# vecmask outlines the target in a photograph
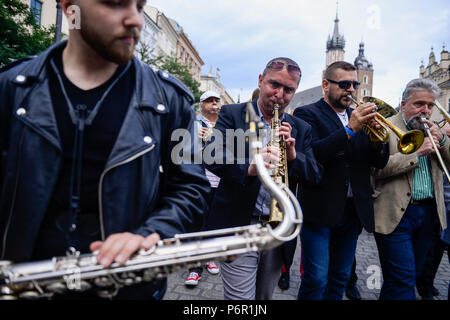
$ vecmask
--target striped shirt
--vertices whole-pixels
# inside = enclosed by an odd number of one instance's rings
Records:
[[[420,157],[415,153],[419,163],[419,167],[414,170],[413,180],[412,195],[412,199],[417,201],[427,199],[434,198],[434,190],[431,171],[430,157],[428,155]],[[411,130],[404,118],[402,113],[401,115],[407,129]]]

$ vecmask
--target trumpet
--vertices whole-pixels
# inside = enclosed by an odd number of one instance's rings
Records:
[[[397,146],[399,152],[403,154],[409,154],[418,150],[424,142],[424,134],[419,130],[413,130],[405,132],[394,125],[385,118],[380,112],[382,112],[388,116],[396,114],[396,111],[390,106],[382,100],[372,97],[364,97],[362,102],[358,102],[350,95],[346,96],[358,106],[364,103],[369,102],[375,103],[379,112],[376,113],[375,121],[381,126],[378,130],[366,124],[363,128],[369,136],[370,140],[374,142],[380,142],[384,143],[388,141],[389,135],[389,128],[398,136],[399,140]]]

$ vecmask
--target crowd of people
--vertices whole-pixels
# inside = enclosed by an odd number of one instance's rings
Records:
[[[193,108],[194,97],[184,84],[163,70],[156,72],[133,56],[143,25],[142,11],[146,1],[127,1],[115,6],[103,1],[61,0],[62,10],[69,20],[76,12],[67,9],[73,4],[79,5],[82,14],[81,28],[70,30],[68,40],[56,44],[36,57],[23,59],[2,68],[0,75],[0,240],[0,260],[19,262],[42,260],[64,255],[70,246],[82,253],[97,252],[97,262],[107,269],[113,263],[123,264],[138,250],[152,248],[159,240],[183,233],[243,226],[267,222],[271,211],[271,196],[257,177],[257,169],[247,147],[242,160],[236,140],[231,149],[226,139],[228,130],[247,130],[249,125],[246,119],[247,102],[221,106],[220,92],[208,91],[200,97],[200,113],[196,116]],[[355,288],[355,255],[358,237],[363,229],[375,236],[384,280],[379,298],[386,300],[414,300],[416,284],[422,298],[433,299],[433,279],[450,239],[448,220],[450,189],[436,156],[438,151],[447,167],[450,163],[450,130],[443,132],[431,118],[440,88],[430,79],[412,79],[403,91],[400,112],[388,120],[402,130],[430,128],[430,133],[416,151],[406,155],[399,151],[395,133],[385,142],[375,139],[367,129],[380,130],[375,103],[367,102],[355,108],[350,107],[359,84],[355,66],[342,60],[327,66],[322,80],[323,98],[313,104],[296,108],[293,114],[285,112],[300,83],[303,71],[295,61],[286,57],[277,57],[267,62],[258,78],[258,92],[250,103],[267,133],[271,132],[274,105],[278,105],[281,123],[276,134],[285,141],[285,150],[269,144],[270,134],[266,135],[261,154],[268,169],[273,169],[285,152],[289,185],[302,207],[304,220],[300,234],[301,278],[298,300],[341,300],[345,293],[355,299],[361,299]],[[226,300],[271,300],[275,286],[289,288],[289,272],[297,243],[295,239],[274,249],[246,253],[219,264],[211,260],[204,265],[210,274],[221,275]],[[184,129],[196,138],[188,141],[193,158],[221,137],[223,161],[209,163],[173,163],[171,156],[177,142],[170,139],[176,129]],[[166,278],[119,289],[115,299],[162,299],[167,287]],[[54,296],[63,299],[94,299],[95,292],[89,290]],[[198,285],[204,268],[189,268],[185,285]]]

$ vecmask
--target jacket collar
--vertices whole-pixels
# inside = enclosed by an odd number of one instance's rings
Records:
[[[148,90],[149,86],[145,84],[152,79],[149,79],[149,72],[145,72],[147,68],[151,68],[144,65],[141,61],[134,57],[132,61],[136,71],[136,84],[134,93],[135,101],[138,106],[154,108],[156,109],[159,104],[163,104],[163,98],[158,90]],[[45,51],[33,59],[29,63],[25,63],[24,67],[20,69],[20,73],[16,76],[20,76],[36,81],[43,81],[48,77],[47,70],[47,65],[51,56],[55,50],[63,48],[67,45],[67,40],[65,40],[53,45]],[[18,84],[15,77],[12,81]],[[145,91],[144,89],[144,85],[146,85]],[[155,95],[155,91],[159,93]]]
[[[322,111],[337,127],[338,128],[342,128],[343,126],[341,121],[336,113],[332,108],[324,99],[325,98],[321,98],[317,103],[317,105]],[[349,120],[353,110],[352,108],[347,108],[347,113]]]
[[[48,63],[51,56],[54,51],[66,46],[67,42],[66,40],[52,46],[41,54],[33,59],[24,63],[23,67],[18,69],[18,73],[12,80],[17,86],[22,87],[25,91],[22,95],[22,101],[18,101],[16,108],[25,108],[28,116],[19,118],[26,125],[46,139],[59,150],[62,150],[56,120],[53,109],[52,104],[48,74]],[[142,134],[149,131],[136,124],[142,123],[136,113],[140,112],[139,109],[149,108],[155,110],[156,114],[163,114],[168,112],[168,106],[166,106],[160,88],[160,84],[157,80],[154,72],[150,70],[149,66],[143,64],[141,61],[134,57],[132,61],[135,68],[135,74],[134,91],[131,97],[129,110],[125,118],[111,155],[115,155],[116,159],[121,158],[120,154],[127,152],[147,147],[147,143],[140,138],[138,139],[137,134]],[[125,133],[123,128],[132,129],[135,134],[130,135]],[[33,79],[18,82],[16,81],[19,76],[23,79]]]
[[[282,122],[287,122],[291,125],[292,129],[291,134],[292,137],[296,137],[297,129],[294,122],[294,117],[291,115],[287,113],[283,113],[282,120]],[[257,116],[261,116],[261,112],[257,104],[257,99],[251,102],[251,103]],[[244,118],[245,120],[247,108],[246,110],[247,103],[244,103],[243,114],[243,120]],[[249,127],[248,123],[245,123],[245,129],[248,129]]]

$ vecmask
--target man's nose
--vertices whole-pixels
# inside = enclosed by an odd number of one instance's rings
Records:
[[[141,30],[143,26],[143,17],[142,13],[138,10],[137,6],[134,2],[136,1],[131,1],[129,6],[127,8],[125,14],[124,22],[125,26],[129,28],[134,27],[139,28],[137,29]]]
[[[284,94],[284,88],[281,86],[277,88],[275,92],[275,96],[278,98],[282,98]]]

